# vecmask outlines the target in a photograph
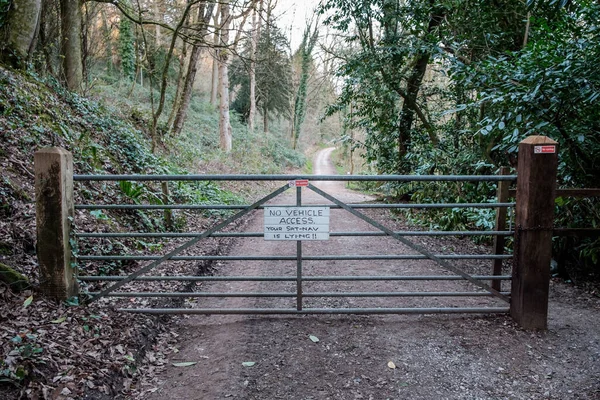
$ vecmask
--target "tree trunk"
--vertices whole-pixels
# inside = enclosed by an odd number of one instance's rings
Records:
[[[198,40],[193,47],[191,53],[189,66],[182,92],[181,100],[175,119],[172,132],[175,134],[180,134],[187,115],[187,111],[191,100],[193,86],[198,67],[198,62],[203,49],[200,42]],[[199,24],[201,24],[199,31],[199,37],[204,37],[207,31],[214,7],[214,3],[209,4],[208,8],[204,2],[199,8],[198,17]]]
[[[100,12],[102,21],[102,29],[105,49],[107,61],[106,64],[108,74],[112,75],[114,68],[113,48],[112,43],[111,28],[109,24],[105,9],[103,7]]]
[[[82,69],[82,82],[84,83],[89,81],[89,73],[90,75],[89,66],[90,62],[89,60],[91,56],[90,53],[90,38],[93,33],[95,23],[90,16],[90,7],[91,7],[89,2],[82,2],[82,26],[81,31],[82,47],[82,55],[81,59]]]
[[[182,46],[181,54],[179,57],[179,71],[177,81],[176,91],[171,109],[166,126],[167,126],[170,132],[173,132],[173,124],[177,113],[181,105],[182,99],[182,92],[186,77],[190,67],[190,57],[188,57],[188,46],[186,41],[183,41]],[[189,26],[191,26],[198,23],[200,17],[196,18],[190,18]],[[202,7],[204,7],[204,2],[202,2]],[[191,0],[187,0],[188,4]]]
[[[53,4],[49,4],[45,1],[42,1],[42,6],[39,25],[40,25],[39,33],[40,47],[44,56],[45,64],[45,72],[52,76],[56,76],[57,65],[57,61],[51,50],[51,40],[48,36],[49,25],[51,25],[51,20],[53,20],[53,14],[51,11]]]
[[[213,38],[214,47],[214,51],[212,69],[211,94],[211,98],[210,103],[215,107],[217,106],[219,87],[218,89],[219,81],[219,72],[218,49],[220,33],[219,24],[219,17],[221,13],[221,5],[220,3],[214,17],[214,22],[215,30]]]
[[[190,64],[190,60],[191,56],[188,58],[188,47],[186,42],[183,42],[182,47],[182,52],[179,58],[179,63],[180,67],[177,80],[177,86],[173,104],[168,119],[167,126],[172,132],[173,125],[177,112],[181,106],[182,98],[181,100],[183,88],[187,74],[189,70]]]
[[[17,68],[24,68],[33,50],[33,46],[40,18],[40,14],[42,5],[41,0],[13,0],[12,8],[7,17],[7,31],[4,42],[0,47],[2,52],[1,57],[3,61]]]
[[[229,80],[228,73],[229,51],[227,47],[229,43],[230,9],[229,0],[225,0],[221,5],[221,20],[222,24],[221,28],[219,56],[219,83],[220,105],[219,109],[220,115],[219,128],[221,149],[226,152],[230,152],[232,148],[232,135],[229,114]]]
[[[164,108],[166,96],[166,90],[168,83],[168,72],[170,63],[173,55],[176,42],[180,31],[185,24],[190,10],[191,4],[187,4],[180,21],[174,30],[166,57],[165,62],[161,76],[160,96],[158,106],[156,110],[153,114],[151,129],[151,135],[153,139],[152,149],[153,153],[155,151],[158,139],[158,122]],[[147,44],[146,40],[144,44]]]
[[[263,109],[263,133],[265,134],[265,138],[269,133],[269,127],[268,110],[266,106],[264,106]]]
[[[419,54],[416,59],[410,75],[407,81],[406,94],[400,114],[399,129],[399,141],[398,145],[399,151],[399,158],[403,158],[406,154],[411,143],[411,132],[415,117],[415,110],[417,107],[417,98],[422,82],[425,73],[431,56],[430,52],[424,51]],[[427,30],[427,35],[430,35],[442,22],[443,16],[432,10]]]
[[[153,4],[152,4],[154,16],[156,21],[161,21],[162,23],[163,15],[163,14],[159,8],[159,5],[158,0],[153,0]],[[153,27],[155,27],[155,40],[156,48],[159,49],[162,45],[162,41],[161,28],[159,24],[157,24]]]
[[[261,0],[258,12],[254,3],[254,7],[252,21],[252,33],[251,44],[252,48],[251,51],[252,57],[249,70],[249,78],[250,82],[249,86],[250,94],[250,102],[248,122],[248,129],[253,132],[255,128],[256,106],[256,63],[258,43],[261,28],[260,19],[263,8],[263,0]]]
[[[61,46],[62,68],[63,78],[66,85],[69,90],[77,92],[81,90],[83,79],[82,52],[81,23],[81,5],[80,0],[60,0],[61,22]]]

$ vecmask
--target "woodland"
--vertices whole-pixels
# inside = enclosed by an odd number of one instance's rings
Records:
[[[0,265],[2,274],[18,276],[3,286],[4,307],[23,306],[22,298],[8,293],[30,292],[39,279],[35,267],[35,222],[33,206],[33,153],[40,148],[60,145],[73,153],[76,173],[283,173],[291,170],[311,173],[310,154],[327,143],[337,144],[336,161],[340,174],[495,175],[504,166],[515,172],[519,142],[531,135],[544,135],[560,142],[558,185],[562,188],[595,188],[600,175],[600,0],[320,0],[306,17],[295,14],[295,32],[289,21],[293,0],[0,0],[0,158],[3,169],[0,185]],[[29,328],[18,334],[0,330],[0,338],[8,340],[0,360],[0,383],[25,396],[95,390],[115,394],[109,383],[97,386],[90,377],[79,386],[52,377],[38,362],[45,344]],[[598,295],[600,240],[596,234],[583,237],[554,237],[554,276]],[[482,182],[438,185],[419,183],[355,187],[389,200],[425,202],[495,202],[496,184]],[[439,230],[494,229],[495,210],[456,209],[398,214],[412,224]],[[596,228],[600,220],[600,203],[594,198],[556,197],[556,228]],[[114,228],[139,224],[154,231],[181,229],[190,222],[181,217],[167,223],[160,215],[99,212],[88,216],[88,223]],[[254,194],[246,187],[181,185],[171,191],[173,199],[196,203],[217,199],[230,205]],[[83,187],[81,197],[103,196],[116,201],[161,203],[161,189],[150,185],[123,183],[117,188]],[[131,333],[129,344],[115,351],[125,357],[119,365],[105,368],[131,381],[135,375],[128,348],[143,331]],[[89,246],[154,248],[153,242],[97,243]],[[50,325],[62,326],[61,315],[82,319],[66,305]],[[106,315],[92,308],[84,321],[103,320]],[[94,326],[88,322],[80,324],[83,336]],[[49,320],[49,304],[39,310]]]

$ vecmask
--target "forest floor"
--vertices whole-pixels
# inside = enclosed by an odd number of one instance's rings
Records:
[[[173,318],[171,328],[177,338],[164,353],[163,367],[143,376],[132,395],[141,399],[526,399],[600,399],[600,299],[559,282],[552,282],[549,312],[549,329],[544,332],[527,332],[515,325],[508,315],[323,315],[277,316],[237,315],[189,316]],[[502,301],[486,297],[450,298],[445,297],[387,298],[369,299],[349,297],[307,298],[303,306],[309,308],[400,307],[503,307]],[[438,275],[446,273],[429,261],[417,260],[387,261],[313,261],[304,263],[305,275],[389,275],[401,273],[408,275]],[[303,255],[348,254],[416,254],[413,250],[388,237],[333,237],[328,241],[303,242]],[[349,282],[306,282],[304,293],[352,291],[394,292],[474,290],[473,286],[462,282],[379,281],[367,283]],[[237,298],[200,298],[187,304],[191,308],[295,308],[295,298]],[[232,261],[221,263],[214,273],[220,275],[295,275],[296,262],[266,262]],[[195,290],[210,292],[295,292],[295,282],[210,282],[198,286]],[[261,238],[244,238],[233,242],[229,255],[295,255],[296,243],[265,241]],[[417,243],[437,253],[484,254],[490,249],[460,238],[418,238]],[[365,231],[372,227],[342,210],[331,210],[331,231]],[[370,201],[368,197],[346,189],[342,183],[322,182],[316,186],[346,202]],[[389,218],[385,211],[368,210],[367,214],[395,230],[407,229],[407,225]],[[460,267],[470,274],[489,274],[490,262],[460,262]],[[317,156],[315,174],[335,174],[326,150]],[[257,211],[245,231],[262,231],[262,214]],[[324,204],[323,200],[303,193],[303,203]],[[291,196],[273,203],[292,202]]]

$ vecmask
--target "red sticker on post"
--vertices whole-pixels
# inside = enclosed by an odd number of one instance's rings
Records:
[[[300,179],[298,180],[290,181],[289,184],[290,187],[307,187],[309,184],[309,180],[307,179]]]
[[[544,146],[534,146],[534,154],[552,154],[556,153],[556,146],[552,145],[546,145]]]

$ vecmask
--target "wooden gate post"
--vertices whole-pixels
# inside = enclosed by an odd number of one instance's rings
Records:
[[[73,192],[73,163],[71,153],[61,148],[54,147],[37,151],[34,156],[35,168],[36,215],[37,233],[37,252],[40,271],[40,286],[43,294],[57,300],[65,300],[77,294],[76,274],[77,270],[71,264],[71,224],[74,213]]]
[[[552,231],[554,219],[554,206],[558,159],[558,142],[544,136],[531,136],[519,143],[517,177],[516,214],[516,225],[510,312],[513,319],[525,329],[534,329],[545,330],[547,326],[548,299],[552,242]]]

